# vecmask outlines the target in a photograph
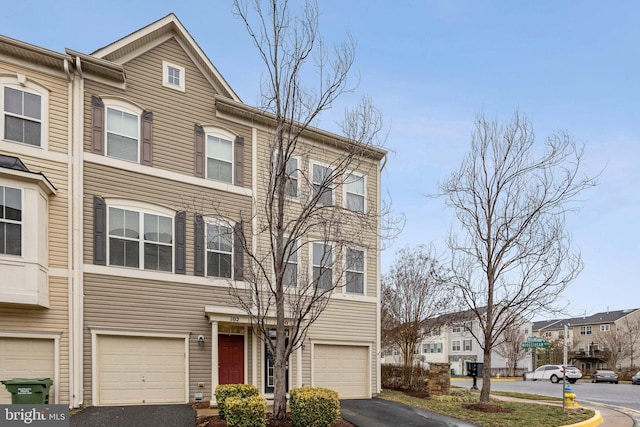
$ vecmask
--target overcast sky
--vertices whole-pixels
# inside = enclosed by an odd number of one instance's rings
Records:
[[[395,209],[406,214],[406,226],[393,247],[382,253],[382,272],[386,272],[399,247],[433,242],[444,251],[443,240],[453,221],[453,213],[445,209],[442,200],[423,197],[437,192],[438,183],[457,167],[468,148],[474,119],[481,110],[489,117],[508,120],[516,107],[532,120],[540,143],[552,132],[565,129],[577,142],[586,144],[586,173],[595,174],[604,169],[597,187],[582,194],[579,212],[570,215],[567,222],[575,247],[581,251],[586,268],[565,294],[572,315],[593,314],[601,311],[639,307],[637,284],[640,271],[639,191],[640,175],[640,77],[640,1],[459,1],[319,0],[321,30],[329,43],[343,39],[348,31],[358,42],[355,70],[361,75],[356,93],[343,97],[318,125],[333,132],[344,108],[366,94],[384,112],[390,154],[383,176],[384,189],[391,195]],[[3,2],[0,18],[0,34],[60,52],[66,47],[88,54],[164,16],[173,11],[242,100],[249,105],[257,105],[262,65],[242,23],[233,16],[230,0],[191,1],[137,0],[100,2],[61,0]]]

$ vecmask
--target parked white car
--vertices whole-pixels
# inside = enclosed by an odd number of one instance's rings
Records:
[[[523,381],[549,380],[553,383],[559,383],[565,376],[567,381],[573,384],[579,379],[582,378],[582,374],[580,370],[574,366],[550,365],[542,365],[534,371],[525,372],[523,375]]]

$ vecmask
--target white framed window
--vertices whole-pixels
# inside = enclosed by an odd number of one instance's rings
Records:
[[[354,173],[346,175],[344,186],[344,192],[345,190],[344,198],[345,208],[352,211],[361,213],[365,213],[365,191],[366,185],[365,176]]]
[[[139,162],[140,144],[140,120],[143,110],[128,103],[119,100],[106,98],[104,100],[106,114],[105,115],[105,148],[105,154],[110,157],[116,158],[137,163]]]
[[[464,351],[472,351],[472,340],[468,339],[470,340],[463,340],[463,345]]]
[[[459,340],[455,340],[453,341],[452,342],[452,351],[457,352],[459,352],[461,348],[460,346],[460,342]]]
[[[585,344],[583,342],[579,342],[578,345],[578,350],[582,352],[585,351]]]
[[[22,191],[21,189],[4,186],[0,186],[0,254],[22,256],[22,240],[23,210]]]
[[[35,147],[45,148],[48,135],[47,131],[48,99],[48,90],[28,79],[23,75],[19,74],[14,77],[0,76],[0,104],[1,114],[0,119],[2,139]]]
[[[589,326],[581,326],[580,329],[580,335],[591,335],[592,333],[592,328],[589,324]]]
[[[454,325],[452,328],[452,332],[456,333],[460,333],[462,329],[462,326],[460,325]]]
[[[316,163],[312,163],[312,197],[319,193],[320,193],[318,204],[321,206],[329,206],[333,205],[333,183],[331,182],[333,171],[330,167],[322,165]]]
[[[108,206],[108,243],[109,265],[126,267],[157,271],[172,272],[173,268],[174,221],[173,217],[142,210],[135,210],[128,207]]]
[[[610,331],[610,325],[608,324],[602,324],[604,325],[600,325],[600,332],[606,332]]]
[[[214,277],[231,278],[233,269],[233,232],[232,228],[220,223],[211,222],[207,222],[206,227],[206,275]]]
[[[293,198],[298,198],[299,194],[299,159],[293,156],[288,159],[285,170],[286,176],[285,192],[286,196]]]
[[[297,242],[290,242],[288,238],[284,238],[284,242],[286,246],[284,257],[285,255],[285,270],[284,274],[283,281],[284,286],[291,287],[296,287],[298,282],[298,246]]]
[[[167,62],[168,61],[162,61],[163,73],[163,86],[166,87],[184,92],[185,92],[185,87],[186,79],[185,68],[181,66]]]
[[[427,344],[423,344],[423,353],[442,353],[443,347],[442,343],[431,343]]]
[[[206,175],[208,179],[229,183],[233,183],[233,151],[233,136],[217,132],[213,133],[206,133]]]
[[[318,289],[330,289],[333,285],[333,261],[332,246],[329,244],[314,242],[312,245],[312,278]]]
[[[365,252],[362,250],[346,248],[345,252],[346,282],[346,292],[360,294],[364,294],[365,274]]]

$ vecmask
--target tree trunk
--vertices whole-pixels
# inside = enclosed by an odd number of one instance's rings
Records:
[[[274,363],[274,389],[273,412],[273,417],[277,419],[284,419],[286,416],[286,370],[287,360],[285,354],[286,347],[284,325],[282,327],[282,332],[280,332],[280,327],[277,328],[276,335],[276,345]]]
[[[490,346],[485,345],[485,348],[483,352],[484,356],[483,364],[482,385],[480,396],[480,404],[489,404],[490,391],[491,357],[491,350]]]

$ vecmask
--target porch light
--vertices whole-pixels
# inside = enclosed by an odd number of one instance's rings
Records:
[[[203,335],[199,335],[197,339],[198,345],[201,347],[203,347],[205,343],[205,339]]]

